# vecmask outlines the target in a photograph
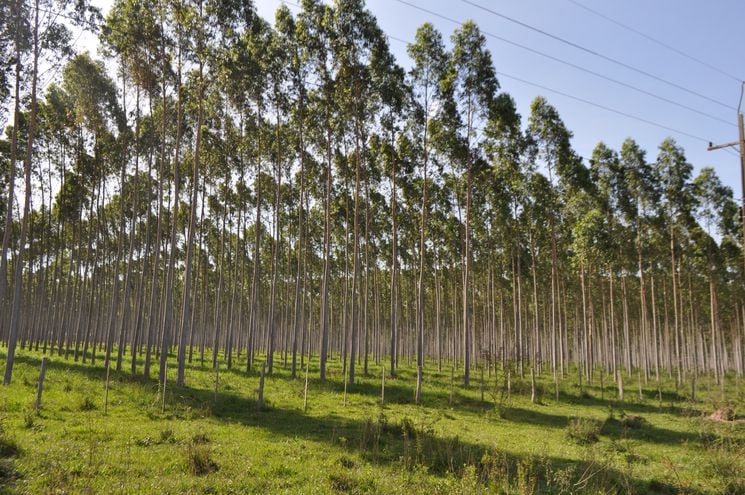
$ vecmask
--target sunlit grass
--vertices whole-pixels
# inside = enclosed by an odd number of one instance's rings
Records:
[[[706,377],[699,377],[696,403],[686,400],[690,390],[675,392],[673,382],[663,382],[661,403],[655,382],[644,385],[640,400],[636,381],[629,380],[624,403],[617,402],[615,385],[577,384],[575,372],[562,380],[559,401],[555,399],[553,378],[547,373],[538,377],[538,404],[530,401],[530,380],[512,376],[509,398],[504,392],[505,373],[484,373],[483,399],[479,373],[472,373],[472,387],[464,389],[457,369],[452,404],[450,400],[450,368],[438,372],[431,362],[425,369],[422,406],[414,405],[415,371],[404,363],[396,378],[386,377],[385,404],[380,406],[382,364],[371,364],[368,377],[360,373],[355,384],[347,387],[345,402],[341,362],[332,360],[326,384],[318,381],[317,359],[311,362],[307,412],[304,408],[304,370],[293,380],[277,354],[274,374],[266,378],[263,409],[257,403],[261,355],[252,371],[245,373],[245,358],[218,373],[195,362],[187,367],[185,388],[168,381],[164,408],[157,379],[146,380],[127,371],[111,371],[107,411],[104,415],[105,373],[102,359],[92,366],[50,355],[39,416],[33,412],[41,354],[19,352],[11,386],[0,389],[0,439],[18,447],[0,462],[0,492],[15,493],[484,493],[594,493],[611,491],[626,493],[736,493],[745,464],[745,425],[713,422],[704,417],[722,404],[722,390]],[[725,396],[737,413],[745,408],[732,377],[727,377]],[[576,442],[568,436],[577,421],[598,437],[596,442]],[[169,380],[175,379],[175,362],[170,359]]]

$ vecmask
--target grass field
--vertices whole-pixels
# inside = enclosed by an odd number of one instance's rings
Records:
[[[558,403],[550,375],[538,376],[538,401],[531,403],[530,381],[511,378],[508,397],[505,372],[485,374],[483,400],[479,372],[469,389],[462,389],[457,371],[451,403],[450,369],[437,373],[434,364],[425,368],[422,405],[414,404],[414,369],[403,366],[396,379],[386,379],[385,404],[380,407],[381,365],[372,365],[370,376],[362,376],[345,393],[340,361],[332,362],[326,384],[310,378],[307,408],[304,412],[304,375],[293,381],[278,356],[274,376],[266,376],[263,407],[257,401],[259,372],[244,373],[245,362],[220,371],[216,394],[216,372],[195,362],[186,369],[186,388],[168,384],[164,404],[156,380],[145,380],[128,372],[111,372],[106,414],[104,410],[106,372],[99,361],[94,368],[56,355],[49,358],[40,413],[33,412],[41,354],[19,353],[11,386],[0,388],[0,493],[467,493],[634,493],[745,494],[745,423],[713,421],[706,416],[724,405],[721,389],[705,377],[699,377],[695,402],[690,400],[690,387],[676,395],[672,381],[664,383],[661,402],[654,382],[643,388],[641,400],[636,380],[628,380],[624,403],[616,401],[617,389],[608,382],[603,392],[596,382],[580,389],[575,372],[564,378]],[[745,402],[733,377],[727,377],[725,395],[734,411],[745,411]],[[309,376],[319,375],[313,361]]]

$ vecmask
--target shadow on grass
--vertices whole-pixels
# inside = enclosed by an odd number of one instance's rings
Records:
[[[674,445],[687,442],[699,442],[703,439],[698,433],[690,432],[683,432],[655,426],[651,424],[647,421],[637,417],[633,417],[620,420],[611,417],[605,421],[601,430],[601,433],[613,439],[631,439],[661,444]]]
[[[674,487],[658,481],[650,482],[633,478],[621,470],[609,467],[606,460],[581,461],[557,457],[519,456],[495,449],[487,444],[463,441],[456,436],[438,436],[430,427],[405,418],[398,422],[389,422],[379,408],[371,411],[372,415],[364,420],[356,420],[334,414],[319,416],[304,413],[299,409],[268,406],[260,409],[256,401],[231,393],[222,393],[215,404],[212,391],[187,387],[176,387],[176,391],[182,404],[186,403],[196,408],[211,404],[211,416],[217,420],[265,430],[282,437],[295,438],[337,446],[343,452],[355,452],[373,464],[395,465],[405,469],[426,468],[430,473],[441,476],[446,474],[463,475],[467,466],[473,466],[479,480],[486,483],[498,481],[517,484],[531,482],[520,477],[530,476],[539,486],[550,487],[556,473],[572,473],[574,483],[585,478],[587,485],[575,485],[573,493],[626,493],[630,488],[632,493],[677,493]],[[565,418],[539,413],[536,417],[547,424],[560,425]]]
[[[605,421],[601,433],[613,439],[630,438],[646,442],[671,445],[701,441],[699,433],[672,430],[655,426],[643,419],[637,417],[638,422],[610,419]],[[569,416],[550,414],[540,411],[516,407],[510,407],[504,411],[503,416],[505,420],[515,423],[521,423],[544,427],[564,429],[569,425]],[[634,424],[630,428],[628,424]]]
[[[561,472],[572,473],[576,480],[587,479],[581,491],[589,493],[614,493],[631,491],[635,493],[675,493],[674,487],[655,481],[653,490],[646,481],[637,479],[603,461],[582,461],[558,457],[518,456],[494,449],[487,443],[466,442],[456,437],[439,436],[429,427],[406,419],[390,424],[377,408],[369,410],[370,418],[358,420],[334,414],[315,416],[296,408],[266,406],[261,409],[255,400],[231,391],[221,391],[216,402],[213,389],[188,386],[171,386],[171,399],[166,406],[172,410],[201,410],[217,421],[261,429],[281,437],[296,438],[336,446],[342,451],[355,452],[371,463],[398,466],[404,469],[414,469],[420,466],[437,475],[453,474],[457,476],[463,475],[466,466],[473,466],[480,480],[488,483],[490,479],[515,480],[521,476],[533,476],[537,484],[550,487],[554,474]],[[106,373],[102,359],[93,366],[55,356],[48,363],[47,374],[52,377],[57,371],[79,373],[90,379],[104,381]],[[565,417],[522,408],[510,408],[506,420],[556,428],[565,428],[569,420]],[[413,396],[412,386],[407,386],[402,380],[386,380],[386,403],[411,403]],[[695,439],[674,436],[677,432],[651,427],[638,431],[655,441],[671,443]],[[145,379],[141,374],[133,375],[127,369],[120,372],[110,371],[110,379],[122,382],[158,384],[155,378]],[[378,397],[380,385],[371,381],[363,381],[349,388],[347,392]],[[424,401],[432,406],[445,405],[449,400],[448,392],[424,391]],[[314,380],[314,388],[339,393],[343,392],[344,384],[336,376],[323,384]],[[19,354],[16,359],[32,368],[39,368],[40,357]],[[483,403],[460,395],[456,403],[472,408]],[[610,430],[608,436],[623,435],[623,431]],[[164,417],[154,413],[150,419],[159,420]],[[177,411],[175,418],[183,418]],[[250,376],[241,371],[241,377]],[[152,375],[157,376],[157,366]],[[589,399],[581,399],[584,405]],[[274,378],[287,375],[277,374]]]
[[[639,414],[648,413],[646,414],[657,413],[684,414],[689,415],[692,410],[688,407],[674,404],[684,399],[676,395],[668,395],[675,400],[663,401],[662,406],[657,400],[657,395],[647,394],[645,395],[647,402],[640,402],[636,400],[628,398],[628,393],[626,401],[619,401],[613,398],[608,398],[604,399],[587,393],[581,394],[575,394],[567,393],[563,391],[560,396],[560,402],[575,405],[601,407],[612,407],[617,410],[622,410]],[[612,397],[611,393],[606,396]],[[599,390],[595,393],[600,394]]]
[[[510,407],[505,409],[502,415],[505,420],[515,423],[521,423],[545,427],[558,428],[565,428],[569,422],[569,417],[562,415],[549,414],[540,411],[527,409],[516,407]]]

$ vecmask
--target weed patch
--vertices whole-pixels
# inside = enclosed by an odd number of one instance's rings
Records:
[[[599,440],[600,427],[597,421],[586,418],[572,418],[566,428],[565,433],[567,438],[577,444],[582,445],[587,445],[595,443]]]

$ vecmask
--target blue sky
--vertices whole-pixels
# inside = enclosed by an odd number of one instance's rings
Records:
[[[716,143],[737,140],[736,109],[740,94],[740,83],[595,15],[569,0],[529,0],[519,1],[471,0],[481,5],[711,98],[727,104],[727,108],[586,53],[507,21],[459,0],[406,0],[412,3],[460,21],[474,19],[483,31],[502,37],[724,120],[720,122],[488,37],[487,42],[497,71],[600,104]],[[742,28],[745,6],[743,0],[716,0],[709,2],[689,0],[574,0],[741,79],[745,77],[745,69],[738,48],[745,46],[745,32]],[[557,108],[569,129],[574,133],[573,144],[580,155],[589,157],[594,146],[601,140],[617,150],[626,137],[632,137],[647,150],[649,162],[655,159],[658,145],[665,137],[672,136],[685,150],[696,171],[705,166],[713,166],[724,182],[733,188],[736,197],[741,197],[739,159],[733,151],[706,151],[706,142],[610,112],[564,96],[503,76],[498,76],[502,89],[513,96],[525,121],[533,98],[542,94]],[[448,40],[456,25],[393,0],[367,0],[367,6],[387,34],[402,40],[412,40],[417,27],[427,21],[432,22]],[[257,0],[258,13],[271,20],[281,0]],[[391,48],[404,68],[410,66],[404,43],[391,39]],[[291,11],[299,10],[288,1]]]
[[[670,135],[685,149],[687,157],[697,171],[703,166],[712,166],[737,197],[741,197],[739,159],[734,149],[708,152],[706,141],[727,142],[737,140],[736,113],[740,92],[738,81],[689,59],[593,14],[576,4],[584,5],[741,79],[745,78],[745,69],[738,48],[745,46],[745,32],[742,28],[745,6],[743,0],[714,0],[710,2],[691,0],[468,0],[698,93],[727,105],[720,105],[607,61],[505,20],[460,0],[406,0],[411,3],[459,21],[474,19],[483,31],[531,48],[720,119],[724,122],[706,117],[487,36],[487,43],[492,55],[502,89],[512,95],[526,121],[531,100],[539,95],[545,96],[559,111],[568,128],[574,133],[573,145],[580,155],[587,158],[600,140],[617,150],[625,138],[632,137],[647,150],[649,162],[655,160],[658,144]],[[387,34],[401,40],[412,40],[417,27],[427,21],[433,22],[447,40],[457,25],[394,0],[367,0],[367,6]],[[611,112],[503,75],[509,75],[696,136],[692,137]],[[255,0],[259,14],[271,21],[281,0]],[[391,39],[390,44],[402,67],[409,67],[405,43]],[[112,0],[94,0],[105,12]],[[287,0],[290,10],[297,12],[296,1]]]

